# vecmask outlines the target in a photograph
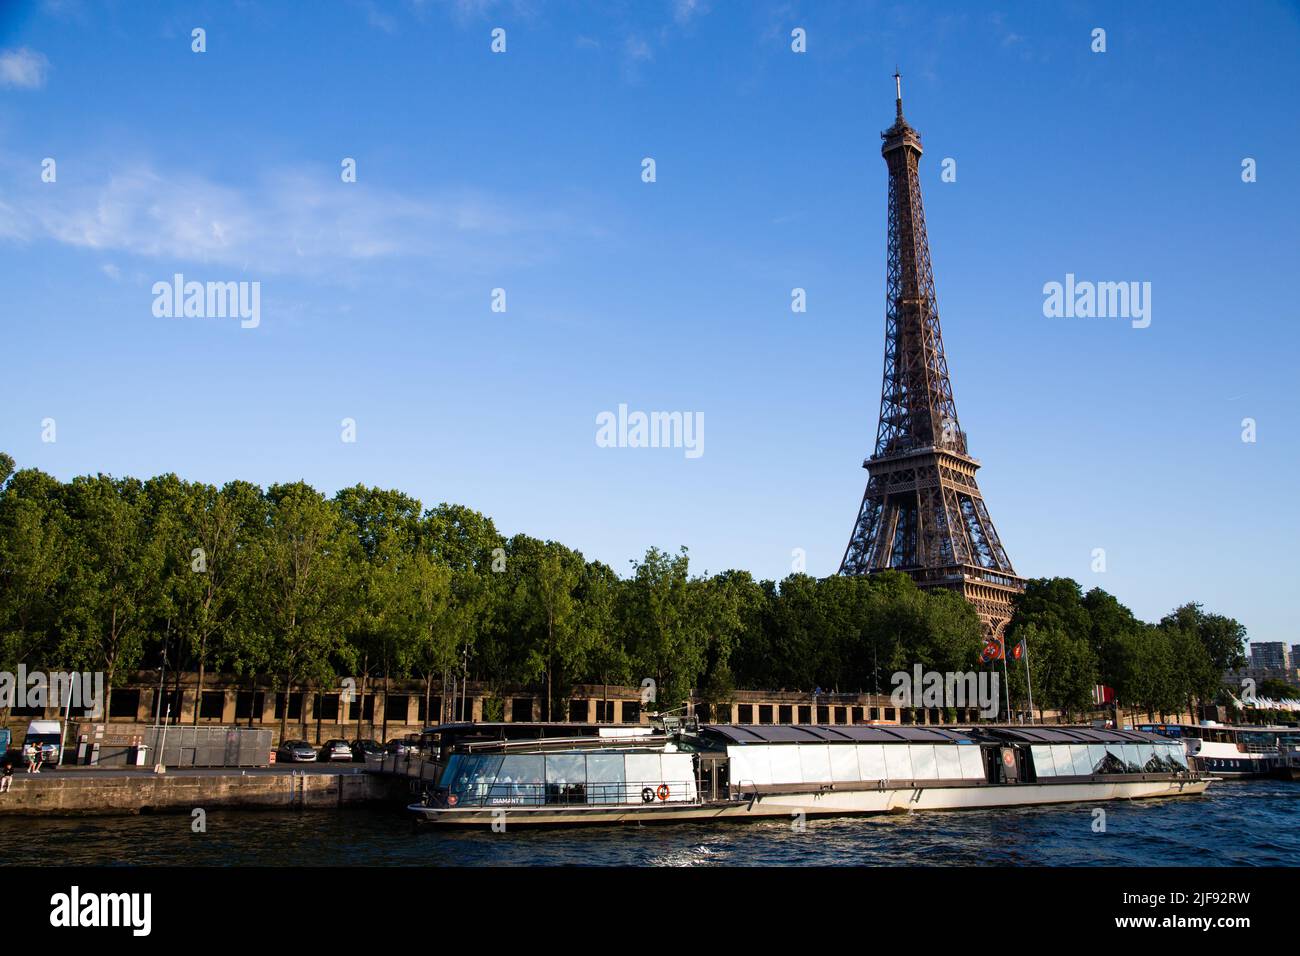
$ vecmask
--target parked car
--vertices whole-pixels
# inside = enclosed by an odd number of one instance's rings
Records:
[[[358,739],[351,742],[351,750],[353,762],[365,762],[368,758],[381,758],[383,754],[383,749],[379,743],[372,739]]]
[[[351,745],[346,740],[340,739],[329,739],[323,745],[319,753],[319,760],[324,762],[341,761],[352,761],[353,757]]]
[[[392,755],[405,756],[412,752],[414,748],[413,744],[404,739],[393,738],[389,740],[384,747],[384,753]]]
[[[317,758],[316,750],[306,740],[289,740],[281,743],[276,754],[277,762],[291,763],[296,762],[314,762]]]

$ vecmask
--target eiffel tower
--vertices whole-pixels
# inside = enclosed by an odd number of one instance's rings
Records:
[[[856,522],[840,567],[840,574],[861,575],[891,569],[908,573],[921,588],[944,588],[958,591],[976,608],[989,636],[1001,637],[1012,610],[1012,597],[1024,589],[1024,580],[1016,575],[993,524],[974,477],[980,463],[968,454],[966,435],[959,425],[942,342],[918,171],[922,140],[902,115],[901,76],[896,73],[896,121],[882,136],[882,154],[888,166],[888,237],[884,375],[875,453],[863,463],[869,477]]]

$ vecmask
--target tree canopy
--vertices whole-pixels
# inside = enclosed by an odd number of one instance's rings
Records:
[[[698,575],[686,551],[649,547],[623,574],[560,543],[500,533],[490,518],[460,504],[425,505],[401,491],[356,485],[329,497],[301,481],[263,488],[238,480],[219,487],[165,475],[147,481],[96,474],[62,482],[0,454],[0,668],[103,670],[110,686],[163,660],[204,677],[216,671],[267,678],[286,701],[294,689],[337,687],[344,676],[370,681],[423,680],[427,704],[435,682],[480,681],[496,692],[521,683],[544,688],[544,716],[566,720],[561,704],[573,684],[655,683],[658,709],[677,708],[690,695],[721,704],[738,688],[889,693],[891,673],[900,670],[966,671],[978,668],[984,630],[973,608],[952,591],[920,589],[903,573],[885,572],[868,578],[793,574],[780,581],[756,580],[743,569]],[[1225,671],[1243,664],[1244,627],[1230,618],[1188,602],[1153,624],[1141,622],[1113,596],[1065,578],[1030,580],[1008,629],[1008,646],[1026,640],[1030,670],[1010,662],[1013,696],[1025,700],[1029,676],[1036,706],[1077,714],[1089,708],[1095,683],[1113,686],[1125,702],[1155,715],[1214,697]]]

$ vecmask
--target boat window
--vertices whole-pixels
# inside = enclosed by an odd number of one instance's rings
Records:
[[[885,760],[887,779],[894,780],[908,780],[913,778],[909,747],[905,745],[884,745]]]
[[[449,788],[451,783],[459,772],[460,765],[464,758],[462,755],[452,755],[448,761],[439,784],[442,788]]]
[[[1047,745],[1033,745],[1030,749],[1037,778],[1055,777],[1056,773],[1051,747]]]
[[[873,781],[887,779],[883,745],[873,744],[858,745],[854,748],[857,752],[860,779],[864,781]]]
[[[624,754],[591,754],[587,756],[587,782],[589,803],[613,803],[622,802],[631,796],[627,793]]]
[[[1166,766],[1170,772],[1177,772],[1185,768],[1179,760],[1179,752],[1180,748],[1172,747],[1166,750],[1165,757]]]
[[[1051,748],[1057,776],[1074,776],[1073,756],[1069,744],[1052,744]]]
[[[1161,770],[1165,772],[1175,772],[1183,768],[1177,759],[1177,752],[1181,747],[1164,744],[1155,745],[1156,757],[1161,766]]]
[[[829,747],[829,754],[831,774],[831,780],[835,782],[857,782],[861,780],[857,753],[857,748],[852,745],[834,745]]]
[[[910,748],[911,752],[912,774],[913,779],[923,780],[938,779],[937,768],[934,745],[927,745],[911,744]]]
[[[1078,776],[1086,776],[1092,774],[1092,765],[1089,744],[1070,744],[1074,774]]]
[[[832,745],[821,744],[819,745],[802,745],[798,746],[802,781],[806,783],[823,783],[831,781],[830,750]]]
[[[1093,773],[1100,774],[1120,774],[1128,772],[1125,762],[1121,745],[1116,743],[1108,743],[1097,745],[1090,745],[1090,753],[1093,757]]]
[[[1138,744],[1122,744],[1124,760],[1128,773],[1141,773],[1143,768],[1143,763],[1138,750]]]
[[[490,789],[495,781],[497,773],[503,758],[499,756],[480,756],[466,755],[450,764],[448,769],[449,789],[463,799],[474,801],[481,801],[487,798]]]
[[[962,771],[961,777],[965,780],[987,780],[986,770],[983,761],[980,747],[975,745],[962,745],[957,747]]]
[[[545,757],[547,803],[585,803],[586,773],[586,757],[581,754],[550,754]]]
[[[769,748],[769,754],[771,773],[771,782],[775,784],[802,783],[803,779],[798,746],[777,745]]]
[[[1114,742],[1109,742],[1104,745],[1107,753],[1107,759],[1108,773],[1124,773],[1128,772],[1122,744]]]
[[[1184,747],[1180,744],[1171,746],[1169,755],[1176,768],[1184,770],[1188,768],[1187,755]]]
[[[586,757],[581,754],[552,754],[545,757],[545,766],[546,780],[547,784],[560,783],[586,783]]]
[[[544,792],[544,758],[539,755],[507,755],[503,759],[490,795],[492,801],[529,804],[539,804],[543,802]]]
[[[937,769],[937,778],[946,780],[961,779],[962,775],[959,752],[961,746],[955,744],[935,746]]]
[[[1110,772],[1107,768],[1107,754],[1105,744],[1088,744],[1089,763],[1090,765],[1089,773],[1094,774],[1104,774]]]
[[[1137,747],[1140,767],[1142,772],[1158,772],[1162,769],[1155,757],[1155,750],[1154,745],[1148,744],[1138,744]]]

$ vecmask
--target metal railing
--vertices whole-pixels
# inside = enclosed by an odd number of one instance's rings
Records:
[[[453,788],[447,795],[446,802],[449,807],[632,805],[699,803],[700,797],[694,782],[657,780],[577,783],[495,783],[485,786],[471,785],[462,790]]]

